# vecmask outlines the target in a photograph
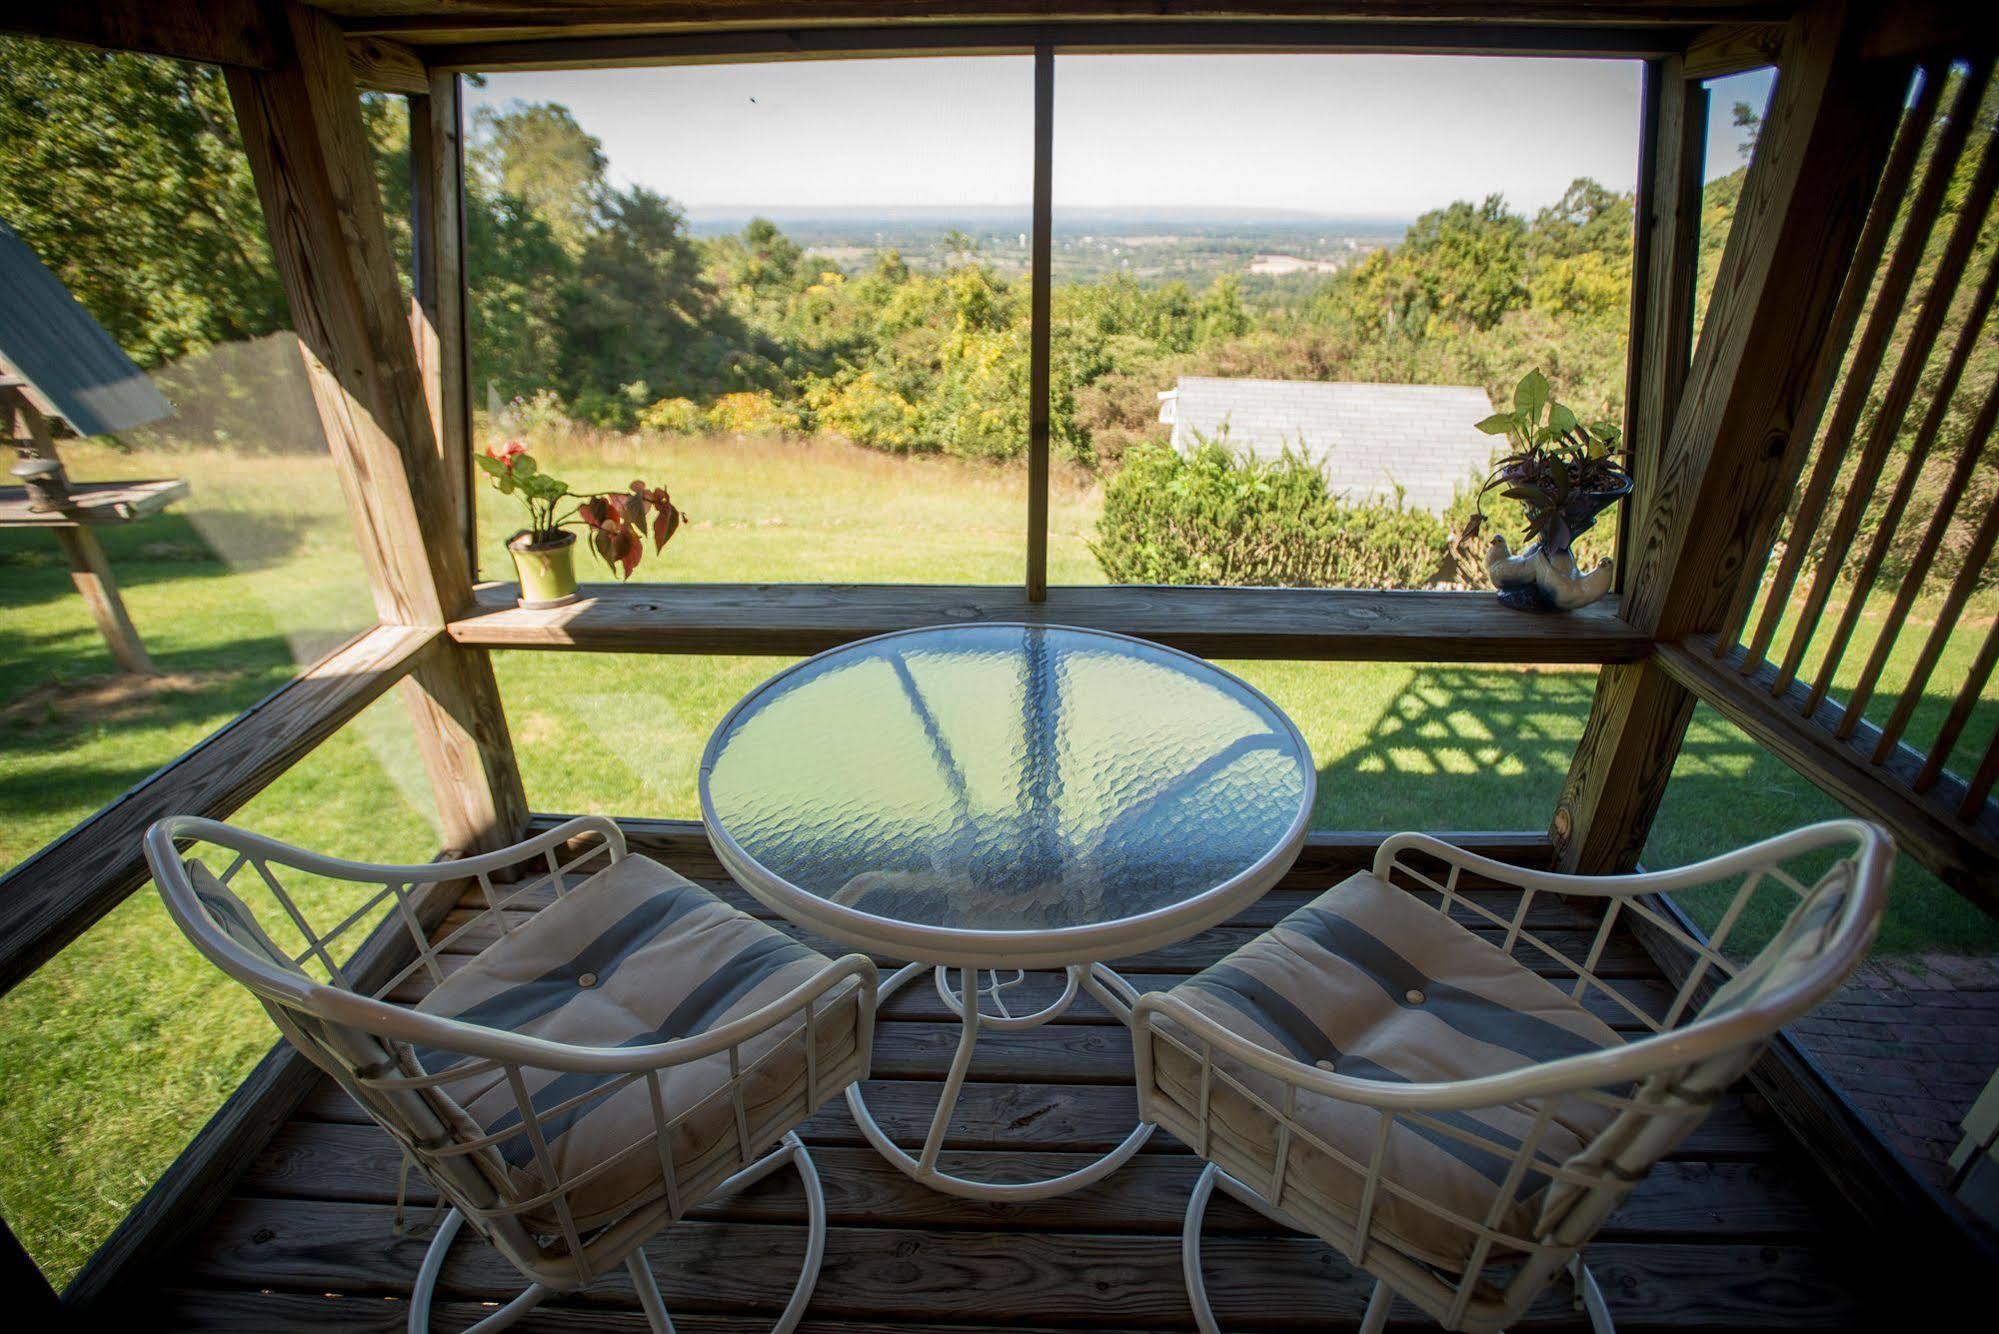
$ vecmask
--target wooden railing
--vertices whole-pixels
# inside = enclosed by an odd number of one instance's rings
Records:
[[[1694,689],[1850,802],[1893,823],[1912,852],[1990,909],[1999,904],[1999,809],[1991,796],[1999,771],[1999,729],[1973,733],[1972,724],[1999,655],[1999,620],[1986,630],[1969,659],[1950,651],[1975,595],[1989,585],[1999,528],[1999,463],[1990,452],[1999,403],[1999,324],[1991,318],[1999,280],[1999,130],[1992,58],[1986,52],[1967,62],[1939,56],[1921,64],[1833,318],[1833,336],[1797,432],[1813,438],[1763,580],[1743,579],[1720,632],[1686,641],[1693,655],[1666,663]]]

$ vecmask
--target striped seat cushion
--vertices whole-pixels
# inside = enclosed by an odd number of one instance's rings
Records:
[[[643,856],[628,856],[562,897],[439,984],[416,1007],[424,1012],[576,1046],[636,1047],[704,1033],[754,1012],[828,967],[828,959]],[[550,1181],[523,1126],[517,1098],[500,1070],[476,1071],[445,1086],[485,1135],[512,1133],[494,1145],[516,1200],[525,1200],[611,1161],[601,1174],[575,1188],[569,1200],[579,1229],[597,1226],[669,1197],[658,1150],[649,1081],[530,1068],[522,1073],[557,1178]],[[676,1183],[669,1203],[680,1213],[744,1162],[727,1051],[660,1072],[661,1101],[668,1119],[679,1118],[668,1137]],[[801,1018],[741,1045],[741,1067],[750,1071],[742,1101],[750,1155],[759,1154],[816,1109],[806,1106],[808,1067]],[[854,989],[851,985],[818,1002],[816,1080],[821,1103],[861,1076]],[[453,1053],[417,1050],[412,1059],[434,1074],[460,1061]],[[554,1231],[555,1214],[548,1210],[527,1215],[529,1223]]]
[[[1399,889],[1361,872],[1325,893],[1258,938],[1174,989],[1174,996],[1266,1050],[1356,1078],[1398,1083],[1462,1080],[1607,1047],[1621,1041],[1611,1029],[1501,950]],[[1383,1176],[1417,1196],[1413,1201],[1384,1188],[1376,1192],[1370,1234],[1440,1268],[1462,1271],[1477,1236],[1416,1200],[1482,1224],[1499,1194],[1516,1148],[1533,1123],[1532,1110],[1504,1107],[1431,1113],[1438,1123],[1488,1140],[1491,1149],[1459,1139],[1445,1129],[1398,1119],[1384,1149]],[[1380,1114],[1372,1108],[1300,1092],[1294,1121],[1359,1166],[1349,1165],[1295,1133],[1289,1140],[1281,1206],[1314,1227],[1352,1229],[1358,1218],[1366,1165],[1374,1153]],[[1278,1119],[1226,1079],[1212,1079],[1208,1157],[1256,1189],[1268,1188],[1277,1166]],[[1166,1042],[1155,1043],[1156,1115],[1182,1139],[1198,1134],[1201,1073],[1197,1060]],[[1537,1160],[1565,1160],[1608,1124],[1615,1113],[1602,1105],[1564,1098],[1538,1142]],[[1530,1169],[1496,1224],[1506,1234],[1529,1239],[1549,1178]],[[1240,1081],[1271,1107],[1283,1107],[1280,1082],[1221,1057],[1215,1066]]]

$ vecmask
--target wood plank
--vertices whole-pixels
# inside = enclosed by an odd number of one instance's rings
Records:
[[[58,512],[29,510],[25,488],[14,486],[0,487],[0,527],[49,527],[121,524],[156,514],[190,495],[190,485],[184,478],[116,482],[69,482],[71,508]]]
[[[437,636],[436,630],[379,626],[342,646],[0,878],[0,995],[9,990],[148,879],[140,844],[146,829],[158,819],[174,813],[226,817],[400,680]]]
[[[1820,362],[1848,265],[1901,112],[1909,68],[1900,62],[1865,62],[1856,54],[1865,24],[1843,0],[1813,0],[1788,27],[1778,83],[1728,242],[1713,299],[1662,460],[1655,502],[1640,516],[1625,612],[1633,623],[1665,640],[1716,627],[1740,581],[1759,566],[1808,441],[1793,433]]]
[[[229,88],[280,274],[306,358],[316,404],[342,483],[381,620],[405,625],[439,625],[470,601],[470,580],[459,535],[436,517],[452,512],[422,387],[405,301],[398,282],[343,36],[324,14],[283,0],[276,63],[268,72],[229,70]]]
[[[1780,22],[1720,24],[1701,30],[1688,42],[1685,55],[1685,76],[1693,81],[1724,78],[1777,63],[1785,30]]]
[[[1613,27],[1495,22],[1456,24],[1387,22],[1379,12],[1355,23],[1319,12],[1313,21],[1205,21],[1197,17],[1145,23],[1099,22],[814,26],[731,28],[710,24],[694,30],[583,32],[573,28],[520,30],[487,40],[454,41],[435,29],[400,32],[434,68],[460,72],[645,67],[783,60],[1030,54],[1038,44],[1052,44],[1065,54],[1120,52],[1284,52],[1395,53],[1642,58],[1678,53],[1684,40],[1665,27],[1635,24]]]
[[[1600,674],[1590,714],[1572,759],[1551,827],[1558,869],[1579,874],[1622,874],[1636,867],[1663,796],[1696,701],[1692,692],[1650,660],[1638,663],[1606,666]]]
[[[832,1228],[812,1308],[816,1317],[1075,1322],[1097,1328],[1186,1322],[1178,1237],[1077,1231],[943,1231],[884,1226]],[[1604,1245],[1592,1249],[1592,1265],[1614,1299],[1660,1324],[1700,1312],[1702,1323],[1735,1327],[1820,1327],[1855,1317],[1850,1282],[1824,1250],[1788,1245]],[[234,1201],[219,1215],[209,1241],[183,1268],[180,1281],[319,1293],[400,1295],[426,1245],[424,1237],[391,1235],[388,1206],[302,1201]],[[781,1303],[797,1255],[797,1228],[684,1220],[646,1248],[670,1309],[691,1314],[768,1315]],[[1231,1327],[1307,1310],[1316,1321],[1357,1319],[1373,1284],[1314,1238],[1219,1234],[1204,1239],[1217,1315]],[[520,1278],[492,1248],[468,1244],[454,1248],[438,1284],[444,1297],[488,1301],[512,1295]],[[632,1306],[634,1297],[620,1272],[564,1300],[570,1307]],[[1522,1326],[1573,1320],[1565,1295],[1550,1293]]]
[[[421,58],[409,46],[381,36],[361,35],[346,38],[348,55],[354,78],[359,87],[369,91],[417,96],[426,95],[431,91],[430,77]]]
[[[997,1227],[1178,1233],[1201,1162],[1191,1154],[1141,1154],[1107,1181],[1057,1199],[1025,1203],[969,1200],[931,1190],[889,1166],[871,1147],[811,1146],[833,1226],[864,1225],[886,1219],[910,1227]],[[1804,1178],[1792,1162],[1762,1161],[1670,1161],[1656,1167],[1605,1225],[1601,1239],[1778,1240],[1817,1236],[1832,1228],[1818,1183]],[[375,1126],[290,1122],[278,1132],[241,1179],[239,1192],[250,1197],[394,1204],[401,1176],[401,1150]],[[805,1220],[801,1196],[782,1175],[733,1198],[702,1204],[693,1218],[797,1225]],[[1086,1153],[1045,1151],[962,1155],[957,1168],[981,1179],[1042,1179],[1075,1170],[1092,1160]],[[1284,1229],[1224,1195],[1210,1206],[1209,1232],[1282,1234]],[[427,1181],[413,1173],[406,1189],[410,1206],[428,1209],[438,1197]]]
[[[513,584],[481,585],[474,612],[453,620],[448,630],[458,642],[495,648],[560,648],[596,651],[788,655],[808,654],[889,631],[950,623],[1023,622],[1105,629],[1150,639],[1208,657],[1452,662],[1581,663],[1636,660],[1651,643],[1603,605],[1562,616],[1542,616],[1503,607],[1487,594],[1471,592],[1125,586],[1049,588],[1046,602],[1030,603],[1021,587],[960,585],[585,584],[580,602],[552,610],[521,610]]]
[[[1965,798],[1965,782],[1947,771],[1926,793],[1914,788],[1924,757],[1905,745],[1896,746],[1883,764],[1870,762],[1880,734],[1871,724],[1858,723],[1850,740],[1840,740],[1834,732],[1842,714],[1835,704],[1824,701],[1810,716],[1803,713],[1804,687],[1795,682],[1785,691],[1772,695],[1770,667],[1746,676],[1735,669],[1741,651],[1717,661],[1711,641],[1698,637],[1683,645],[1662,645],[1656,660],[1665,671],[1836,800],[1857,813],[1887,825],[1900,847],[1988,913],[1999,914],[1999,811],[1988,804],[1968,823],[1957,814]]]
[[[430,780],[442,831],[454,844],[471,852],[495,851],[518,840],[527,820],[527,801],[498,686],[487,652],[440,641],[418,663],[401,687]]]
[[[154,0],[98,0],[91,4],[14,4],[0,7],[0,31],[77,43],[110,50],[131,51],[248,69],[269,69],[274,59],[274,44],[263,5],[257,0],[206,0],[201,4],[162,4]]]
[[[157,1278],[154,1268],[190,1235],[197,1235],[246,1170],[325,1075],[296,1048],[281,1040],[228,1098],[71,1281],[62,1296],[67,1308],[98,1318],[131,1301]],[[345,966],[357,990],[370,993],[384,985],[416,955],[406,926],[400,917],[386,915],[362,941]],[[467,891],[464,882],[446,881],[414,887],[411,906],[419,922],[432,926]]]
[[[966,1082],[953,1119],[950,1142],[954,1152],[1106,1152],[1120,1144],[1136,1122],[1136,1096],[1131,1086],[991,1081],[973,1077]],[[1785,1141],[1753,1117],[1740,1094],[1725,1094],[1712,1113],[1670,1156],[1678,1161],[1760,1160],[1781,1152]],[[865,1088],[868,1105],[882,1128],[901,1144],[921,1144],[938,1100],[940,1070],[929,1078],[918,1080],[870,1080]],[[867,1147],[843,1101],[837,1100],[799,1127],[800,1138],[812,1146]],[[299,1106],[299,1120],[372,1126],[365,1113],[329,1079],[316,1086]],[[1149,1140],[1142,1153],[1189,1153],[1169,1135],[1159,1133]]]
[[[443,73],[431,75],[426,93],[411,98],[412,176],[417,246],[417,323],[419,359],[455,524],[463,530],[469,569],[476,571],[472,413],[466,302],[463,131],[463,94],[459,76]]]

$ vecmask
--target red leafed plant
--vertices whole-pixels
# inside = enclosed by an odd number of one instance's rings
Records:
[[[591,547],[622,578],[629,578],[642,559],[648,533],[658,554],[678,530],[686,518],[663,487],[650,487],[636,478],[625,492],[574,493],[564,482],[541,470],[523,444],[514,440],[498,450],[488,447],[476,461],[500,493],[519,496],[528,511],[529,525],[525,532],[531,545],[540,546],[558,541],[564,530],[579,525],[589,531]],[[576,502],[566,513],[561,509],[564,501]]]

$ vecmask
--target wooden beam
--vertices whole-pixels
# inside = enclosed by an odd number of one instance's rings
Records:
[[[1810,714],[1804,712],[1807,688],[1795,681],[1781,691],[1774,690],[1774,671],[1768,664],[1745,674],[1740,650],[1717,659],[1713,638],[1700,636],[1681,644],[1660,646],[1654,660],[1659,668],[1843,805],[1892,829],[1899,847],[1987,912],[1999,917],[1999,809],[1986,802],[1970,822],[1959,818],[1967,787],[1956,775],[1944,773],[1925,791],[1915,787],[1926,757],[1905,744],[1895,744],[1882,764],[1871,762],[1881,735],[1871,723],[1857,723],[1851,738],[1841,739],[1835,732],[1844,715],[1837,705],[1823,700]]]
[[[425,393],[453,510],[453,522],[464,534],[468,568],[476,574],[476,535],[474,522],[472,412],[465,293],[463,102],[459,75],[433,74],[425,94],[410,100],[416,280],[415,329]]]
[[[1557,869],[1580,874],[1620,874],[1636,868],[1693,711],[1694,698],[1682,685],[1649,660],[1603,668],[1583,735],[1575,750],[1551,826]]]
[[[1041,43],[1034,52],[1033,139],[1033,187],[1031,237],[1029,424],[1027,481],[1026,596],[1031,604],[1044,601],[1047,593],[1047,549],[1050,472],[1051,393],[1052,197],[1054,90],[1054,56],[1052,47]]]
[[[494,648],[578,649],[611,652],[802,654],[894,630],[937,624],[1021,621],[1100,628],[1159,641],[1209,657],[1515,663],[1594,663],[1636,660],[1651,644],[1604,605],[1559,617],[1508,610],[1486,594],[1463,592],[1125,586],[1055,586],[1042,603],[1029,602],[1020,586],[932,585],[833,585],[587,584],[578,603],[546,611],[520,609],[514,585],[481,585],[476,610],[447,627],[457,642]]]
[[[406,625],[438,625],[469,600],[470,578],[456,531],[425,399],[404,298],[399,288],[343,37],[325,15],[288,0],[282,6],[276,65],[268,72],[229,71],[228,82],[279,270],[307,361],[321,420],[340,473],[382,621]]]
[[[235,810],[402,678],[439,635],[428,629],[377,626],[329,655],[0,878],[0,994],[4,994],[148,879],[140,842],[149,825],[170,814],[196,814],[220,819]]]
[[[348,57],[357,86],[369,91],[416,96],[427,95],[431,90],[430,76],[418,54],[406,45],[386,38],[371,36],[347,37]]]
[[[129,1304],[147,1293],[160,1279],[150,1271],[203,1228],[243,1174],[324,1075],[299,1049],[282,1040],[254,1068],[81,1269],[63,1292],[64,1305],[95,1323],[120,1310],[133,1314]],[[414,956],[414,946],[404,921],[391,913],[366,937],[345,966],[356,990],[367,994],[386,986]],[[420,887],[413,896],[414,913],[426,931],[435,927],[475,883],[451,880]],[[447,850],[439,859],[461,855]]]
[[[161,3],[157,0],[95,0],[91,3],[13,3],[0,6],[0,31],[87,45],[103,49],[135,52],[246,69],[268,69],[272,65],[274,46],[264,5],[258,0],[205,0],[199,4]]]
[[[1741,578],[1755,576],[1808,440],[1793,436],[1825,349],[1833,312],[1902,108],[1910,68],[1901,62],[1865,62],[1855,54],[1864,30],[1843,0],[1814,0],[1787,29],[1780,77],[1740,202],[1699,344],[1662,455],[1656,497],[1641,518],[1625,612],[1634,624],[1666,640],[1715,626]]]
[[[680,29],[588,35],[545,27],[515,40],[480,40],[424,46],[421,54],[431,68],[465,72],[655,66],[792,60],[1030,54],[1042,44],[1068,54],[1142,51],[1156,53],[1187,52],[1417,53],[1594,58],[1647,58],[1679,53],[1685,39],[1666,27],[1548,26],[1513,23],[1453,24],[1363,21],[1187,21],[949,24]]]
[[[1785,28],[1781,22],[1720,24],[1699,31],[1688,43],[1684,59],[1685,77],[1697,81],[1722,78],[1774,64],[1782,45]]]
[[[275,67],[268,73],[230,72],[231,90],[280,272],[310,368],[316,402],[340,476],[381,618],[396,625],[436,626],[468,605],[471,598],[464,487],[453,487],[441,455],[408,308],[397,280],[343,37],[325,14],[285,0]],[[448,842],[473,852],[512,842],[525,807],[495,678],[485,654],[447,654],[418,671],[408,696]],[[442,279],[448,229],[433,170],[431,225],[423,229],[426,264]],[[426,156],[434,167],[449,148],[430,126]],[[440,351],[435,363],[439,421],[446,414]]]
[[[1691,218],[1658,213],[1647,268],[1646,319],[1637,393],[1655,419],[1641,422],[1646,441],[1658,440],[1657,464],[1641,461],[1642,507],[1631,509],[1622,612],[1627,623],[1664,641],[1719,624],[1742,582],[1755,578],[1809,438],[1792,428],[1817,416],[1811,400],[1830,341],[1833,315],[1901,109],[1908,66],[1864,61],[1856,53],[1865,25],[1851,18],[1845,0],[1815,0],[1787,26],[1778,83],[1749,173],[1694,359],[1684,375],[1677,374],[1679,336],[1691,317],[1685,274],[1692,261]],[[1647,838],[1693,705],[1682,683],[1650,666],[1605,673],[1554,820],[1559,865],[1588,874],[1628,870]],[[1664,141],[1667,121],[1663,82],[1653,193],[1660,207],[1692,208],[1693,116],[1681,118],[1677,144]],[[1675,381],[1680,385],[1670,419],[1660,416]]]

